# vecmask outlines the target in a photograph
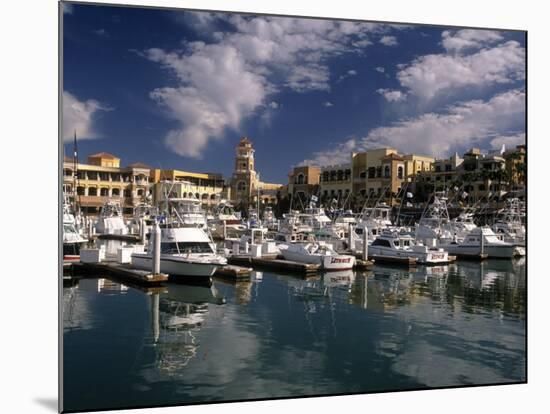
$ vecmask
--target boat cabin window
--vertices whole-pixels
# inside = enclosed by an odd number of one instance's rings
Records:
[[[395,247],[399,247],[400,243],[399,244],[399,240],[395,240],[394,239],[393,244]]]
[[[408,247],[410,246],[410,240],[403,240],[403,246]]]
[[[372,244],[372,246],[376,246],[389,247],[391,248],[391,245],[389,241],[384,239],[375,239]]]
[[[355,230],[356,234],[361,235],[363,234],[363,228],[359,227],[355,228]]]
[[[165,254],[190,253],[215,253],[208,242],[164,242],[161,245],[161,253]]]

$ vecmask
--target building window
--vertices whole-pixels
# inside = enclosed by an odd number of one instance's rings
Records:
[[[113,188],[111,192],[113,197],[119,197],[120,195],[120,189],[118,188]]]
[[[100,191],[100,196],[106,197],[110,194],[107,193],[109,193],[109,189],[107,188],[101,188]]]
[[[478,186],[478,190],[481,191],[485,191],[486,189],[485,184],[479,184]]]
[[[322,177],[322,181],[325,182],[329,181],[329,173],[328,171],[324,171]]]
[[[110,174],[106,173],[103,172],[99,174],[100,180],[103,181],[109,181],[109,175]]]
[[[436,165],[435,168],[435,172],[441,172],[441,167],[440,165]]]
[[[371,167],[369,168],[368,169],[368,178],[375,178],[376,173],[376,169],[375,167]]]
[[[382,167],[380,166],[378,167],[376,167],[376,177],[380,178],[382,175]]]
[[[324,196],[328,196],[328,190],[324,190]]]
[[[387,164],[384,168],[384,176],[385,178],[389,178],[390,176],[390,168]]]
[[[138,189],[137,191],[137,195],[139,196],[143,196],[144,194],[144,190],[142,189]]]
[[[446,165],[445,167],[445,171],[448,172],[452,170],[452,166],[450,165]]]
[[[89,180],[97,180],[97,173],[95,172],[91,172],[90,170],[87,175]]]
[[[399,179],[403,179],[404,174],[403,171],[403,166],[399,166],[398,169],[398,174],[397,174]]]
[[[296,180],[296,184],[304,184],[304,174],[300,173],[297,177]]]
[[[132,191],[130,189],[126,189],[123,191],[124,197],[128,198],[132,197]]]
[[[93,187],[90,187],[88,190],[88,195],[91,196],[97,196],[97,188]]]
[[[246,191],[247,187],[246,182],[244,181],[239,181],[237,185],[237,191]]]
[[[344,177],[344,172],[342,170],[338,170],[337,174],[338,178],[338,181],[342,181]]]
[[[77,188],[77,194],[82,196],[85,195],[85,188],[81,186],[80,186],[78,187]]]
[[[359,178],[366,178],[366,171],[362,171],[359,175]]]

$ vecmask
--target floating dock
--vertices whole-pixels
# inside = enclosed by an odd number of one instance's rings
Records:
[[[152,286],[157,285],[168,280],[168,274],[152,274],[150,271],[135,269],[125,264],[120,264],[115,262],[105,261],[107,262],[93,263],[73,263],[71,267],[72,273],[76,275],[101,274],[111,275],[121,280],[141,285]]]
[[[228,262],[231,264],[249,266],[267,269],[271,270],[275,270],[306,275],[317,273],[321,271],[320,265],[295,262],[286,260],[274,259],[258,258],[247,255],[234,255],[228,258]]]
[[[215,277],[218,277],[223,279],[227,279],[239,281],[249,281],[251,276],[252,268],[233,265],[227,265],[222,267],[217,268],[216,272],[214,274]]]
[[[417,267],[417,259],[412,257],[396,257],[377,255],[372,256],[376,264],[396,265],[406,267]]]

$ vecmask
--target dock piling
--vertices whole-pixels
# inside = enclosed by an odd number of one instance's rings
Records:
[[[368,231],[366,226],[364,226],[363,231],[362,237],[363,241],[362,251],[363,255],[363,260],[367,261],[368,259]]]
[[[155,221],[153,234],[154,236],[154,242],[152,256],[153,254],[153,267],[152,271],[154,275],[160,274],[160,263],[161,241],[161,231],[158,222]]]
[[[355,250],[355,239],[353,236],[354,227],[353,227],[352,223],[349,223],[348,230],[348,247],[353,253]]]

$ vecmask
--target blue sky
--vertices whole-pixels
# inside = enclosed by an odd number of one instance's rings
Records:
[[[478,30],[232,14],[131,8],[73,4],[65,8],[63,23],[64,118],[63,137],[70,142],[75,129],[79,138],[80,157],[104,150],[120,156],[124,165],[138,161],[157,167],[232,174],[234,148],[240,136],[250,136],[256,149],[256,163],[263,181],[284,183],[292,166],[303,163],[323,165],[349,161],[349,152],[391,146],[402,152],[444,156],[476,146],[488,150],[525,142],[525,37],[523,32]],[[65,150],[70,153],[73,144],[68,143]]]

